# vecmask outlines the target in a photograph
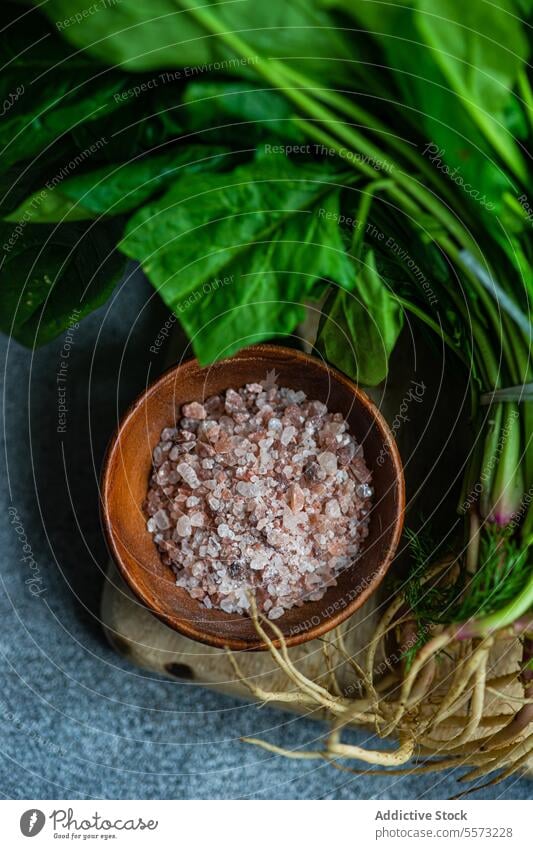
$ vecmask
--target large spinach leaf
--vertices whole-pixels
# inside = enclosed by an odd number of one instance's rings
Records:
[[[226,161],[234,162],[230,151],[222,147],[211,147],[199,145],[191,145],[181,148],[175,148],[163,154],[139,158],[132,161],[112,165],[68,179],[56,186],[44,187],[33,194],[5,219],[13,222],[24,221],[35,223],[47,223],[71,221],[118,215],[134,210],[159,190],[165,183],[169,183],[182,174],[200,171],[222,170]]]
[[[325,306],[325,315],[317,341],[317,348],[325,358],[360,383],[373,386],[379,384],[387,375],[389,358],[403,325],[403,310],[377,269],[374,253],[369,250],[357,273],[354,291],[337,290],[331,293]]]
[[[188,131],[205,131],[207,138],[212,139],[214,134],[219,139],[227,140],[242,145],[243,136],[247,144],[264,143],[270,135],[284,141],[285,144],[302,142],[304,138],[303,133],[294,122],[294,108],[280,93],[245,81],[234,82],[218,81],[195,82],[187,86],[184,95],[183,118]]]
[[[17,228],[7,223],[0,226],[0,244],[2,251],[0,294],[0,329],[27,346],[40,345],[55,337],[74,321],[79,320],[105,302],[113,290],[125,266],[125,260],[115,249],[120,227],[113,224],[83,226],[78,224],[70,224],[60,227],[27,225]]]
[[[43,16],[34,12],[23,14],[19,4],[9,2],[4,5],[6,28],[0,46],[0,62],[2,69],[0,84],[1,103],[0,144],[0,207],[4,214],[18,205],[24,197],[72,163],[76,164],[79,160],[97,162],[99,152],[110,145],[109,126],[98,128],[99,117],[105,113],[108,121],[118,105],[111,96],[125,83],[126,75],[101,67],[89,57],[75,54]],[[86,120],[92,130],[81,145],[75,137],[76,131]]]
[[[108,114],[119,106],[112,96],[123,89],[125,80],[118,80],[114,77],[79,83],[77,87],[72,88],[72,82],[66,75],[61,82],[54,78],[53,91],[50,97],[35,97],[25,103],[26,111],[22,114],[9,115],[2,124],[0,131],[0,149],[4,169],[23,159],[34,157],[74,128],[78,124],[96,120],[103,109]],[[97,148],[107,143],[106,136],[98,139],[93,136],[92,144]]]
[[[486,138],[519,179],[527,180],[527,173],[523,159],[505,122],[510,119],[515,121],[515,114],[519,109],[512,92],[520,71],[524,68],[529,52],[528,42],[519,19],[515,16],[516,6],[511,0],[506,0],[498,5],[493,4],[465,3],[460,0],[418,0],[415,18],[417,30],[431,49],[434,62],[439,66],[458,103],[472,118]]]
[[[349,67],[340,62],[327,61],[343,59],[349,62],[352,52],[347,38],[335,28],[327,13],[303,0],[271,0],[267,3],[247,0],[236,3],[222,1],[209,4],[195,0],[153,0],[149,3],[126,0],[104,6],[95,14],[88,14],[85,0],[33,0],[54,22],[69,22],[63,29],[63,35],[78,48],[82,48],[106,63],[133,71],[164,68],[184,68],[194,72],[221,70],[233,75],[250,76],[257,56],[279,56],[321,78],[327,68],[329,78],[347,79]],[[196,8],[203,8],[219,23],[223,31],[239,33],[249,45],[249,55],[243,60],[227,47],[223,39],[214,38],[194,14]]]
[[[354,281],[353,265],[345,252],[339,225],[339,194],[346,175],[335,173],[326,167],[303,162],[298,168],[285,157],[265,156],[226,175],[185,175],[161,198],[138,212],[129,222],[121,248],[127,255],[140,261],[146,273],[165,301],[181,319],[202,362],[230,353],[247,344],[280,333],[291,333],[303,316],[302,303],[308,298],[319,298],[328,279],[350,289]]]

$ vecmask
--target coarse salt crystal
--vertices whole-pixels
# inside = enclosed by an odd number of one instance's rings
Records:
[[[326,503],[325,510],[326,515],[331,518],[337,518],[341,516],[341,511],[339,503],[336,499],[332,499]]]
[[[256,554],[250,562],[250,567],[255,570],[259,570],[264,568],[265,564],[269,561],[269,554],[265,552],[261,552]]]
[[[216,558],[220,552],[220,543],[213,536],[209,540],[207,547],[207,554],[212,557]]]
[[[226,392],[225,401],[225,408],[227,413],[234,413],[243,410],[245,406],[244,402],[239,393],[232,389],[228,389]]]
[[[177,465],[177,471],[183,479],[192,489],[196,489],[199,485],[199,481],[196,473],[194,469],[189,465],[183,462]]]
[[[362,498],[366,499],[372,497],[373,493],[372,487],[365,483],[359,485],[356,489],[357,494]]]
[[[293,426],[286,426],[283,430],[281,434],[280,440],[283,446],[287,446],[291,441],[294,437],[296,433],[296,428]]]
[[[337,459],[336,455],[329,451],[327,451],[318,455],[318,462],[325,473],[330,474],[336,472],[337,468]]]
[[[183,405],[182,409],[182,413],[185,418],[196,420],[204,420],[207,414],[204,406],[197,402],[191,402],[191,403]]]
[[[189,517],[183,514],[178,520],[176,525],[176,529],[180,537],[188,537],[191,533],[191,523]]]
[[[157,528],[160,530],[167,530],[170,526],[170,522],[168,514],[165,509],[160,509],[154,514],[153,518]]]
[[[303,508],[305,501],[305,496],[303,491],[298,484],[292,484],[289,488],[287,493],[289,505],[294,512],[299,512]]]

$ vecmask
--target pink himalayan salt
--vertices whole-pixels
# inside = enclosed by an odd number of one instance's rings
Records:
[[[365,464],[362,449],[351,435],[341,414],[329,412],[321,401],[307,401],[305,394],[266,381],[207,398],[203,404],[192,402],[183,406],[178,427],[165,428],[153,453],[154,465],[145,506],[148,530],[153,534],[163,562],[175,569],[176,583],[207,608],[242,614],[248,609],[253,594],[261,611],[275,620],[291,607],[322,598],[327,588],[335,584],[337,576],[357,558],[368,531],[372,495],[371,474]]]
[[[188,537],[191,533],[191,522],[188,516],[184,515],[179,517],[176,524],[176,528],[177,532],[180,537]]]
[[[305,501],[305,496],[303,491],[299,485],[296,483],[290,486],[287,492],[289,505],[292,511],[297,512],[301,511],[304,505]]]
[[[185,462],[182,462],[177,465],[177,471],[181,476],[187,485],[188,484],[193,490],[199,486],[199,480],[197,476],[196,472],[192,466]]]
[[[203,405],[197,402],[193,402],[186,404],[182,407],[182,413],[184,417],[194,420],[202,420],[206,419],[207,415],[205,408]]]

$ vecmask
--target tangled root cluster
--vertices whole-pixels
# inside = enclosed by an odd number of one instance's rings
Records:
[[[267,620],[252,606],[251,614],[257,631],[275,662],[287,677],[287,691],[269,692],[244,676],[236,656],[229,652],[229,659],[237,676],[256,699],[265,702],[283,703],[311,711],[318,711],[332,724],[323,749],[311,751],[284,749],[259,739],[244,738],[248,742],[289,758],[326,760],[337,768],[357,773],[362,771],[346,765],[350,760],[387,768],[387,774],[421,774],[462,767],[470,767],[460,780],[464,782],[477,782],[489,776],[487,783],[479,783],[468,792],[496,783],[526,768],[533,751],[533,691],[531,670],[518,664],[516,671],[492,677],[491,651],[503,641],[517,640],[516,629],[507,628],[483,638],[458,640],[454,629],[436,626],[410,665],[392,665],[386,659],[387,671],[377,679],[376,668],[382,669],[384,664],[376,664],[378,652],[387,657],[387,642],[404,627],[410,627],[409,614],[402,617],[403,599],[398,596],[385,612],[367,648],[363,664],[356,662],[346,649],[341,626],[323,639],[323,672],[315,681],[304,675],[292,660],[281,631],[275,623]],[[356,725],[369,727],[381,739],[397,739],[396,748],[370,749],[341,742],[343,729]],[[487,714],[486,708],[495,695],[509,712]],[[338,674],[347,664],[353,677],[353,685],[341,687]],[[433,569],[433,575],[446,565]],[[509,688],[520,695],[509,695]]]

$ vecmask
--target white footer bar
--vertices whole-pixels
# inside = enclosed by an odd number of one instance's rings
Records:
[[[0,802],[2,845],[6,847],[31,846],[36,848],[66,845],[175,848],[200,849],[267,849],[325,846],[359,849],[370,847],[451,847],[512,847],[516,849],[530,849],[533,845],[531,821],[532,802],[504,801],[440,801],[436,802],[360,801],[111,801],[26,800]]]

